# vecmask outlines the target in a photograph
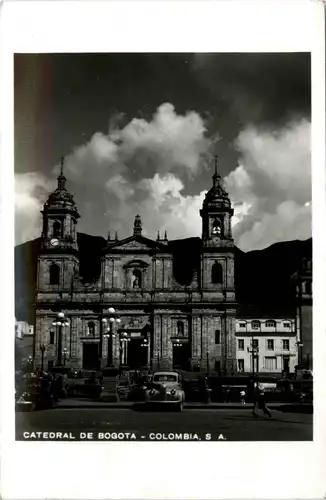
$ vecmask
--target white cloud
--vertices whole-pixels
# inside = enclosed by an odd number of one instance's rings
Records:
[[[260,131],[252,127],[241,132],[236,141],[236,146],[240,154],[241,164],[225,178],[225,182],[229,190],[237,212],[237,224],[234,229],[234,235],[238,245],[244,250],[262,248],[278,241],[297,239],[305,239],[311,236],[311,183],[310,140],[311,128],[309,122],[303,120],[296,123],[292,123],[276,132]]]
[[[169,239],[174,239],[201,235],[201,219],[199,213],[205,193],[186,194],[184,186],[187,179],[198,177],[205,169],[213,142],[205,137],[205,125],[199,114],[193,111],[179,116],[171,104],[162,104],[149,122],[135,117],[124,128],[119,128],[119,120],[112,121],[108,134],[96,133],[85,145],[75,148],[66,159],[65,173],[68,179],[68,188],[74,195],[82,217],[79,223],[78,231],[105,236],[107,231],[119,230],[119,238],[131,235],[134,217],[138,212],[142,216],[144,232],[149,238],[155,238],[158,230],[162,233],[167,230]],[[311,235],[310,204],[310,124],[302,120],[276,132],[260,131],[250,126],[239,134],[236,144],[239,154],[239,164],[225,179],[226,188],[230,194],[235,211],[233,221],[235,242],[243,250],[262,248],[283,239],[306,238]],[[54,186],[47,178],[35,173],[16,175],[16,233],[17,243],[39,236],[41,219],[39,211],[48,193]]]
[[[163,103],[157,110],[151,122],[135,118],[121,131],[117,131],[114,135],[120,142],[120,154],[123,160],[131,159],[142,162],[145,160],[153,172],[166,172],[180,167],[190,174],[197,173],[200,167],[201,155],[207,152],[210,144],[209,140],[205,138],[204,134],[206,130],[203,120],[198,113],[191,111],[184,115],[177,115],[173,105],[169,103]]]
[[[27,240],[39,237],[42,229],[40,210],[50,191],[54,188],[54,184],[44,176],[38,173],[15,174],[15,238],[17,243],[23,242]]]

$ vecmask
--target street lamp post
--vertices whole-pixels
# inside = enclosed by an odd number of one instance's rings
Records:
[[[126,349],[127,344],[130,340],[130,338],[128,336],[127,332],[122,332],[120,336],[119,347],[119,366],[121,367],[122,364],[125,364],[125,358],[124,360],[122,359],[124,351],[125,347]]]
[[[53,321],[52,325],[57,327],[57,331],[58,333],[57,337],[58,341],[57,346],[57,366],[61,366],[62,354],[62,329],[70,324],[68,320],[66,318],[65,320],[65,315],[62,311],[58,313],[55,321]]]
[[[146,365],[148,368],[148,352],[149,346],[148,339],[146,338],[144,338],[141,344],[141,347],[146,349]]]
[[[112,306],[108,311],[112,316],[111,316],[108,321],[106,318],[102,318],[102,323],[104,327],[109,321],[109,326],[107,329],[107,333],[102,336],[108,338],[107,355],[107,366],[112,366],[112,355],[113,339],[115,336],[115,334],[113,330],[113,325],[114,323],[118,324],[122,322],[120,318],[115,318],[114,316],[116,312],[114,308]]]
[[[45,346],[44,344],[40,344],[41,358],[41,370],[43,373],[44,365],[44,358]]]
[[[254,346],[254,339],[253,337],[251,343],[251,347],[252,348],[248,347],[248,353],[249,351],[252,355],[252,376],[254,382],[255,374],[255,357],[256,355],[259,351],[259,347]],[[257,374],[258,372],[258,366],[257,368]]]
[[[66,358],[69,354],[67,348],[64,348],[63,351],[63,366],[65,366],[66,360]]]
[[[182,344],[179,339],[176,339],[173,345],[173,347],[178,348],[182,347]],[[177,359],[179,363],[179,361],[180,357],[178,355]],[[176,364],[173,360],[173,364],[176,365]]]

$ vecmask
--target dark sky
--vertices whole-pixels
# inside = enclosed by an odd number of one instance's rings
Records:
[[[40,171],[49,171],[62,155],[68,154],[72,148],[84,143],[97,131],[107,133],[109,118],[116,113],[124,113],[126,123],[135,116],[149,119],[160,104],[166,102],[173,103],[179,115],[191,109],[201,113],[213,128],[215,118],[219,123],[219,132],[221,140],[217,148],[222,160],[225,154],[232,157],[233,149],[230,143],[248,123],[277,126],[295,115],[310,116],[310,54],[253,54],[216,54],[212,55],[172,54],[16,54],[14,62],[15,82],[15,167],[17,172]],[[228,169],[228,162],[221,161],[221,168]]]
[[[20,183],[20,192],[29,190],[29,200],[20,200],[21,213],[27,218],[24,204],[34,210],[34,220],[36,216],[35,205],[45,200],[32,190],[30,173],[42,172],[47,180],[53,178],[53,168],[59,163],[61,156],[73,156],[74,152],[88,143],[96,133],[111,138],[108,130],[123,130],[141,118],[147,123],[154,124],[153,116],[162,104],[170,103],[175,114],[165,107],[161,115],[170,116],[172,128],[190,111],[195,112],[204,125],[204,132],[197,132],[206,143],[196,143],[196,153],[218,154],[220,172],[223,178],[234,171],[240,161],[245,162],[248,173],[253,163],[266,160],[260,153],[257,140],[250,135],[252,127],[267,148],[266,159],[271,153],[271,141],[281,130],[283,135],[274,146],[279,149],[277,169],[284,169],[285,149],[289,146],[287,141],[307,148],[302,138],[302,130],[289,138],[285,132],[291,123],[300,124],[300,120],[310,121],[310,53],[238,53],[217,54],[16,54],[14,62],[15,102],[15,170]],[[82,168],[74,157],[74,165],[67,169],[70,174],[70,186],[84,215],[82,230],[105,235],[109,217],[116,224],[122,224],[122,215],[112,214],[113,207],[108,205],[108,192],[89,191],[89,182],[81,177],[89,175],[91,184],[96,178],[103,186],[118,172],[131,186],[142,179],[153,179],[156,167],[152,136],[149,153],[146,145],[137,146],[137,152],[127,162],[126,151],[130,145],[124,146],[124,154],[114,163],[112,158],[104,165],[101,157],[101,172],[94,167],[92,144],[84,155]],[[179,158],[169,170],[182,181],[185,196],[197,196],[211,185],[211,171],[207,167],[193,168],[190,176]],[[260,203],[256,200],[269,189],[268,181],[261,182],[260,165],[256,166],[253,194],[248,203],[251,207],[251,217],[246,216],[243,227],[247,230],[253,227],[261,210],[271,213],[282,200],[298,200],[285,194],[281,200]],[[97,201],[97,226],[87,219],[90,209],[94,210]],[[177,141],[183,140],[192,119],[184,118],[185,129]],[[237,174],[235,192],[240,190],[243,180]],[[169,147],[173,149],[173,129],[170,128]],[[181,202],[190,204],[189,199],[182,198]],[[153,227],[164,224],[160,219]],[[138,209],[137,193],[134,209]],[[27,233],[17,238],[23,239],[28,237]],[[284,237],[275,235],[276,241]],[[126,203],[132,204],[130,196]],[[165,164],[164,173],[169,171]],[[272,176],[269,168],[268,179]],[[166,186],[171,180],[165,179]],[[44,181],[42,187],[47,189]]]

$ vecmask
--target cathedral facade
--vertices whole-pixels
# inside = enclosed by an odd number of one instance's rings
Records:
[[[109,236],[101,251],[101,270],[96,282],[86,283],[81,279],[77,229],[80,216],[72,196],[66,188],[66,179],[61,168],[57,188],[49,197],[42,210],[43,226],[37,274],[37,289],[35,307],[35,364],[46,369],[59,365],[73,368],[96,369],[111,367],[194,370],[199,371],[217,371],[227,375],[236,372],[236,309],[234,279],[234,243],[231,230],[232,207],[229,197],[223,187],[215,165],[212,185],[207,193],[200,211],[202,222],[202,238],[198,240],[198,257],[186,283],[178,278],[178,267],[191,259],[191,248],[185,239],[182,253],[175,257],[175,243],[168,240],[166,233],[153,240],[142,235],[142,219],[136,215],[131,236],[121,240]]]

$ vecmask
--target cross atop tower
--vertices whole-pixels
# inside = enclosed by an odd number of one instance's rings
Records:
[[[213,186],[216,187],[221,177],[219,173],[218,172],[218,157],[219,156],[215,155],[214,160],[214,174],[212,178],[213,180]]]
[[[59,190],[63,190],[65,189],[65,185],[66,179],[63,173],[64,161],[64,157],[61,158],[60,174],[57,179],[58,181],[58,188]]]

